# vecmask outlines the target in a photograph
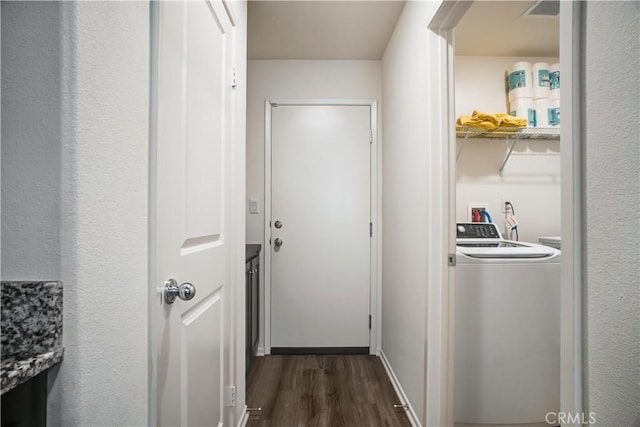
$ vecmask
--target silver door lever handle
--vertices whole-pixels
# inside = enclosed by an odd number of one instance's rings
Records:
[[[186,301],[190,300],[195,296],[196,292],[195,286],[190,283],[185,282],[178,287],[177,281],[172,278],[165,281],[164,295],[164,299],[167,304],[173,304],[177,296],[182,300]]]

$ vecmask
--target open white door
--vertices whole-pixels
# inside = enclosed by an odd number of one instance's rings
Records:
[[[153,308],[156,318],[156,352],[157,424],[163,426],[215,426],[230,425],[231,411],[225,410],[225,388],[231,384],[232,347],[231,340],[232,317],[229,257],[233,245],[230,238],[231,198],[230,145],[233,110],[228,106],[232,90],[229,74],[233,43],[233,24],[221,0],[199,0],[178,2],[158,2],[157,55],[157,104],[155,196],[155,277],[158,295]],[[195,295],[191,300],[185,291],[171,304],[163,289],[168,279],[175,279],[177,286],[189,282],[195,287]]]

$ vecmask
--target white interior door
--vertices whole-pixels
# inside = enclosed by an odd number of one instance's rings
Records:
[[[281,348],[322,348],[369,347],[371,218],[370,186],[371,106],[329,105],[279,105],[271,111],[271,220],[271,352]]]
[[[176,299],[172,305],[164,298],[159,298],[155,307],[157,330],[157,424],[164,426],[211,426],[230,425],[223,401],[224,389],[230,380],[231,347],[229,247],[230,190],[229,153],[231,111],[228,104],[231,90],[229,79],[229,57],[233,26],[221,0],[199,0],[179,2],[158,2],[158,33],[157,108],[156,233],[155,277],[160,291],[167,279],[174,278],[178,283],[191,282],[197,290],[192,300]]]

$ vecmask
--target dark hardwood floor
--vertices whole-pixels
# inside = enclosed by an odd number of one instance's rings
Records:
[[[247,425],[253,427],[366,427],[387,426],[391,427],[410,426],[410,422],[402,409],[394,409],[393,405],[399,402],[392,385],[380,360],[374,356],[268,356],[256,358],[249,373],[247,384],[247,407],[261,407],[263,411],[252,414]]]

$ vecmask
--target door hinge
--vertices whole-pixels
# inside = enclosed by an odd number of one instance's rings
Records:
[[[448,266],[455,267],[456,265],[456,255],[454,254],[448,254]]]
[[[369,324],[369,330],[371,330],[372,326],[372,315],[369,315],[369,320],[368,318]]]
[[[371,238],[373,234],[373,225],[371,221],[369,224],[369,232]]]
[[[232,67],[232,79],[231,86],[234,90],[238,85],[238,74],[237,67]]]
[[[236,405],[236,386],[229,386],[227,387],[226,388],[226,402],[227,406],[235,407]]]
[[[372,144],[373,140],[373,132],[374,131],[370,130],[370,144]]]

